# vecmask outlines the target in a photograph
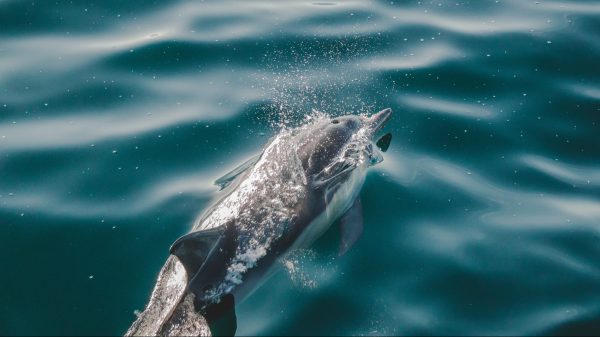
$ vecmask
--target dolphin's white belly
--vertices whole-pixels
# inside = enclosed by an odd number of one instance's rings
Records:
[[[366,175],[366,170],[363,168],[356,168],[351,174],[347,181],[344,182],[334,194],[329,203],[321,214],[317,216],[303,232],[300,237],[295,243],[290,251],[308,247],[328,230],[330,226],[350,208],[357,197],[364,182]]]
[[[340,187],[322,213],[313,220],[294,243],[292,247],[286,251],[286,253],[279,257],[279,260],[285,260],[288,255],[299,249],[307,248],[327,231],[331,225],[349,209],[358,195],[366,177],[366,173],[364,169],[359,168],[353,172],[351,177]],[[269,268],[260,279],[259,283],[250,285],[245,283],[240,287],[236,288],[233,292],[241,302],[255,291],[259,287],[278,271],[280,270],[281,264],[275,263]]]

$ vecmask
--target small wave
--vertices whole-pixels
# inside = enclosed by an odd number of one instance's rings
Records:
[[[437,97],[409,96],[401,96],[399,99],[401,103],[413,108],[424,111],[470,118],[483,119],[492,119],[495,117],[493,113],[481,103],[471,103],[454,101]]]
[[[564,86],[575,95],[598,101],[600,101],[600,86],[585,85],[570,83]]]
[[[362,62],[363,67],[370,70],[412,70],[422,68],[429,68],[437,66],[451,60],[464,57],[466,56],[457,49],[449,45],[440,43],[428,43],[425,46],[413,48],[409,47],[404,51],[395,54],[384,56],[380,56]]]
[[[554,178],[565,182],[569,184],[585,188],[600,187],[600,168],[593,168],[568,164],[561,161],[553,160],[537,155],[530,154],[521,156],[521,160],[526,165],[537,170],[542,173]]]

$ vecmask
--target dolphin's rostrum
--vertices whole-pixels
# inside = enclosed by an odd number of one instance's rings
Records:
[[[149,322],[148,315],[153,302],[166,303],[156,298],[160,293],[159,284],[168,284],[167,265],[163,269],[149,305],[127,334],[167,334],[178,330],[174,328],[183,318],[173,317],[181,312],[190,313],[180,307],[193,304],[193,310],[202,314],[210,324],[213,333],[233,333],[235,329],[234,307],[251,293],[276,270],[277,262],[298,248],[305,248],[325,232],[335,220],[340,219],[341,239],[339,250],[340,256],[349,250],[362,233],[362,211],[358,194],[364,182],[367,168],[382,161],[382,154],[373,143],[373,138],[391,116],[391,109],[385,109],[369,117],[352,115],[334,118],[322,116],[313,117],[309,123],[294,129],[286,129],[272,139],[260,155],[246,162],[217,181],[218,185],[230,191],[207,211],[191,232],[177,240],[170,249],[185,269],[185,291],[179,286],[180,297],[171,308],[164,308],[170,313],[160,315],[164,322]],[[392,138],[389,133],[376,142],[382,151],[386,151]],[[174,274],[177,261],[169,261]],[[140,329],[145,324],[156,330]]]

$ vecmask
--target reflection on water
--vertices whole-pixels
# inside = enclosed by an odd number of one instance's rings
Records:
[[[261,149],[280,123],[296,123],[315,110],[337,114],[371,111],[390,106],[397,112],[388,129],[395,139],[378,170],[369,175],[362,194],[365,217],[364,236],[347,256],[336,258],[338,234],[332,229],[305,256],[299,256],[238,308],[239,334],[570,334],[599,332],[600,156],[600,89],[598,5],[595,1],[476,1],[284,2],[242,1],[95,2],[90,0],[52,3],[5,1],[0,4],[0,238],[5,276],[1,289],[0,334],[122,334],[145,304],[172,242],[189,229],[194,218],[219,194],[212,181]]]

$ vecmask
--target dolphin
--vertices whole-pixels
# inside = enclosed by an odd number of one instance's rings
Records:
[[[272,139],[258,156],[252,158],[215,182],[228,192],[204,213],[190,233],[176,240],[170,248],[171,256],[161,272],[149,304],[125,335],[168,335],[177,334],[196,335],[217,334],[234,335],[237,326],[234,306],[245,299],[277,270],[281,260],[296,250],[308,247],[338,219],[341,233],[339,255],[345,254],[359,238],[363,230],[362,207],[358,195],[365,180],[368,168],[382,161],[391,140],[391,133],[381,137],[375,147],[373,139],[393,114],[389,108],[369,116],[351,115],[333,118],[322,115],[313,117],[311,121],[297,128],[285,129]]]

